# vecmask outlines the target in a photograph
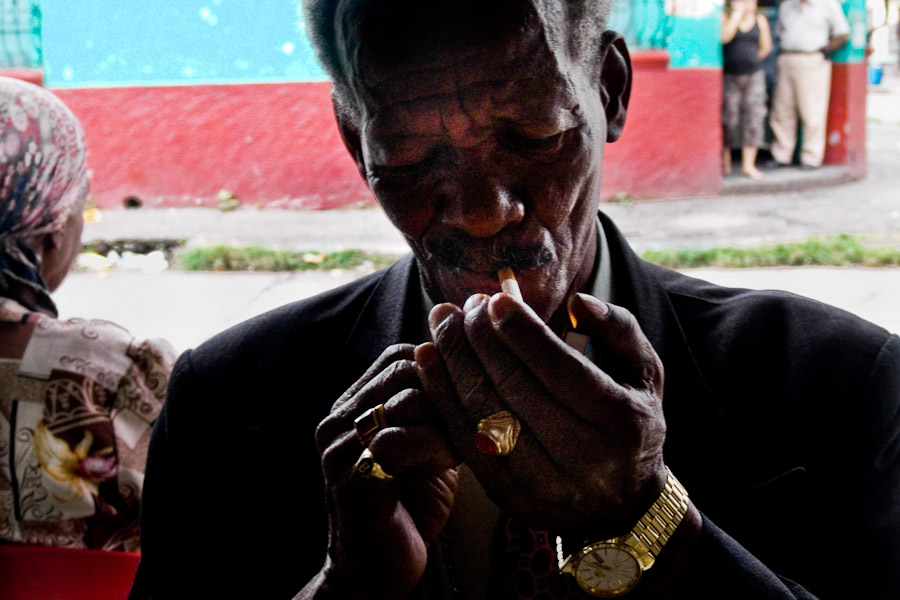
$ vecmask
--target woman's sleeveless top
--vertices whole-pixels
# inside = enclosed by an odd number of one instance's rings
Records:
[[[723,45],[723,72],[727,74],[740,75],[752,74],[761,68],[763,62],[759,57],[759,50],[760,28],[757,20],[751,30],[744,32],[739,29],[732,41],[727,44]]]

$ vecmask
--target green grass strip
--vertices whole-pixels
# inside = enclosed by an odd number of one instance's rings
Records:
[[[852,235],[842,234],[824,238],[810,238],[803,242],[772,244],[746,248],[724,247],[701,249],[665,249],[644,251],[642,257],[651,262],[671,268],[691,268],[706,267],[739,268],[789,266],[856,266],[875,267],[900,266],[900,249],[892,247],[877,247],[864,243]],[[147,252],[152,249],[162,249],[170,259],[172,267],[192,271],[251,271],[264,272],[351,269],[369,264],[376,269],[387,267],[397,259],[396,255],[368,253],[358,249],[351,249],[326,253],[312,251],[274,250],[258,246],[238,247],[220,245],[209,247],[177,248],[182,242],[175,240],[154,240],[137,242],[126,241],[102,242],[85,248],[105,255],[108,250]]]
[[[803,242],[774,244],[748,248],[725,247],[702,249],[666,249],[645,251],[641,257],[651,262],[671,268],[688,268],[707,267],[740,268],[785,266],[853,266],[880,267],[900,265],[900,250],[893,248],[867,246],[850,234],[841,234],[836,236],[821,238],[810,238]]]
[[[257,246],[249,247],[234,247],[219,245],[218,246],[187,249],[177,254],[175,265],[186,270],[195,271],[253,271],[268,272],[347,269],[359,267],[369,262],[376,268],[383,268],[393,263],[397,257],[385,255],[367,253],[356,248],[328,253],[308,252],[289,250],[273,250]]]

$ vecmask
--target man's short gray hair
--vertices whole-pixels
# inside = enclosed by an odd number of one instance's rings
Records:
[[[349,106],[351,77],[347,72],[341,54],[339,28],[348,16],[347,11],[359,14],[364,10],[390,9],[396,15],[405,9],[410,14],[438,9],[443,2],[439,0],[303,0],[303,8],[309,37],[316,51],[319,60],[334,83],[334,95],[338,110],[355,111],[355,107]],[[613,0],[514,0],[510,4],[542,16],[555,15],[560,23],[569,24],[564,33],[569,55],[576,60],[589,59],[596,56],[603,38]],[[461,10],[466,7],[483,7],[485,2],[498,2],[501,0],[451,0],[454,10]]]

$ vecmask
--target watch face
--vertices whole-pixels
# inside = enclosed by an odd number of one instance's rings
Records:
[[[594,596],[603,597],[613,597],[626,593],[635,587],[641,576],[642,570],[637,558],[630,548],[605,544],[598,544],[586,549],[584,553],[575,566],[575,576],[578,583],[583,589]]]

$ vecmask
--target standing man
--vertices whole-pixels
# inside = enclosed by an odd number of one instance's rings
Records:
[[[777,62],[778,71],[770,116],[770,122],[775,138],[771,149],[777,167],[791,164],[797,140],[797,119],[799,114],[802,131],[800,166],[804,169],[812,169],[821,166],[826,142],[826,129],[831,77],[831,56],[849,41],[849,25],[837,0],[785,0],[780,4],[775,36],[781,47]]]

